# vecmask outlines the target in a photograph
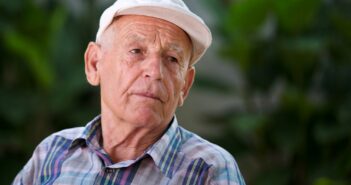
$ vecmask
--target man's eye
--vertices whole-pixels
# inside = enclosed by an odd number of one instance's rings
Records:
[[[178,63],[178,59],[176,57],[168,56],[167,60],[171,62],[173,62]]]
[[[141,49],[133,49],[129,51],[130,53],[135,54],[140,54],[141,53]]]

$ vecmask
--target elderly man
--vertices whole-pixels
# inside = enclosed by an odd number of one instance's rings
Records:
[[[235,161],[231,155],[223,149],[186,130],[178,125],[175,115],[176,108],[182,105],[188,94],[194,80],[195,74],[194,65],[204,53],[211,43],[211,32],[200,18],[191,12],[181,0],[118,0],[102,14],[96,40],[88,45],[85,55],[85,69],[87,80],[91,85],[100,87],[101,93],[101,115],[95,118],[84,127],[69,129],[53,134],[44,140],[36,149],[32,157],[15,179],[13,184],[148,184],[152,185],[161,184],[245,184]]]

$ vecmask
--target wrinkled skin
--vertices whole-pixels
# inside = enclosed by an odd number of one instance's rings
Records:
[[[89,43],[85,56],[85,69],[88,81],[91,85],[100,85],[101,93],[101,101],[102,121],[106,128],[112,131],[117,124],[119,130],[123,131],[123,138],[119,138],[119,142],[127,142],[131,146],[131,140],[135,140],[135,145],[140,144],[140,139],[151,138],[149,142],[152,143],[165,129],[172,118],[177,107],[182,105],[189,92],[193,82],[195,74],[195,68],[189,65],[191,58],[192,45],[189,38],[183,30],[171,23],[160,19],[150,17],[130,15],[118,17],[103,34],[101,39],[96,43]]]

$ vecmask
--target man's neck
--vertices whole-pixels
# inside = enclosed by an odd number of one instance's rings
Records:
[[[102,114],[101,116],[102,134],[102,144],[104,149],[110,157],[114,163],[115,163],[127,160],[131,160],[135,159],[144,153],[144,152],[148,147],[156,142],[162,135],[167,127],[166,123],[160,127],[156,128],[148,127],[136,127],[135,124],[126,122],[123,120],[111,116],[107,116]]]

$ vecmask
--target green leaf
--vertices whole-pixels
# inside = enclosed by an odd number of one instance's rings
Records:
[[[238,1],[232,5],[230,9],[229,10],[229,15],[226,21],[226,27],[228,32],[231,33],[237,33],[237,32],[248,35],[251,34],[256,33],[266,18],[268,12],[269,4],[270,6],[269,1],[265,0],[241,0],[243,1]]]
[[[273,0],[273,4],[274,12],[275,13],[278,20],[279,26],[280,24],[283,29],[283,30],[288,32],[295,33],[299,32],[303,30],[307,27],[309,27],[316,17],[318,11],[321,4],[321,0],[307,0],[309,1],[303,0]]]
[[[231,126],[234,131],[241,135],[246,136],[252,134],[257,131],[260,127],[264,125],[265,121],[265,117],[263,115],[255,114],[242,114],[244,115],[239,115],[234,117],[231,121]]]
[[[24,64],[28,66],[36,80],[41,87],[45,89],[49,89],[53,84],[54,74],[52,69],[47,58],[42,50],[39,46],[35,44],[35,42],[17,32],[13,31],[6,32],[4,37],[6,46],[10,51],[17,55],[22,56]]]
[[[351,41],[351,18],[344,15],[336,10],[333,10],[331,14],[331,19],[332,23],[340,34],[346,38],[350,43]]]

